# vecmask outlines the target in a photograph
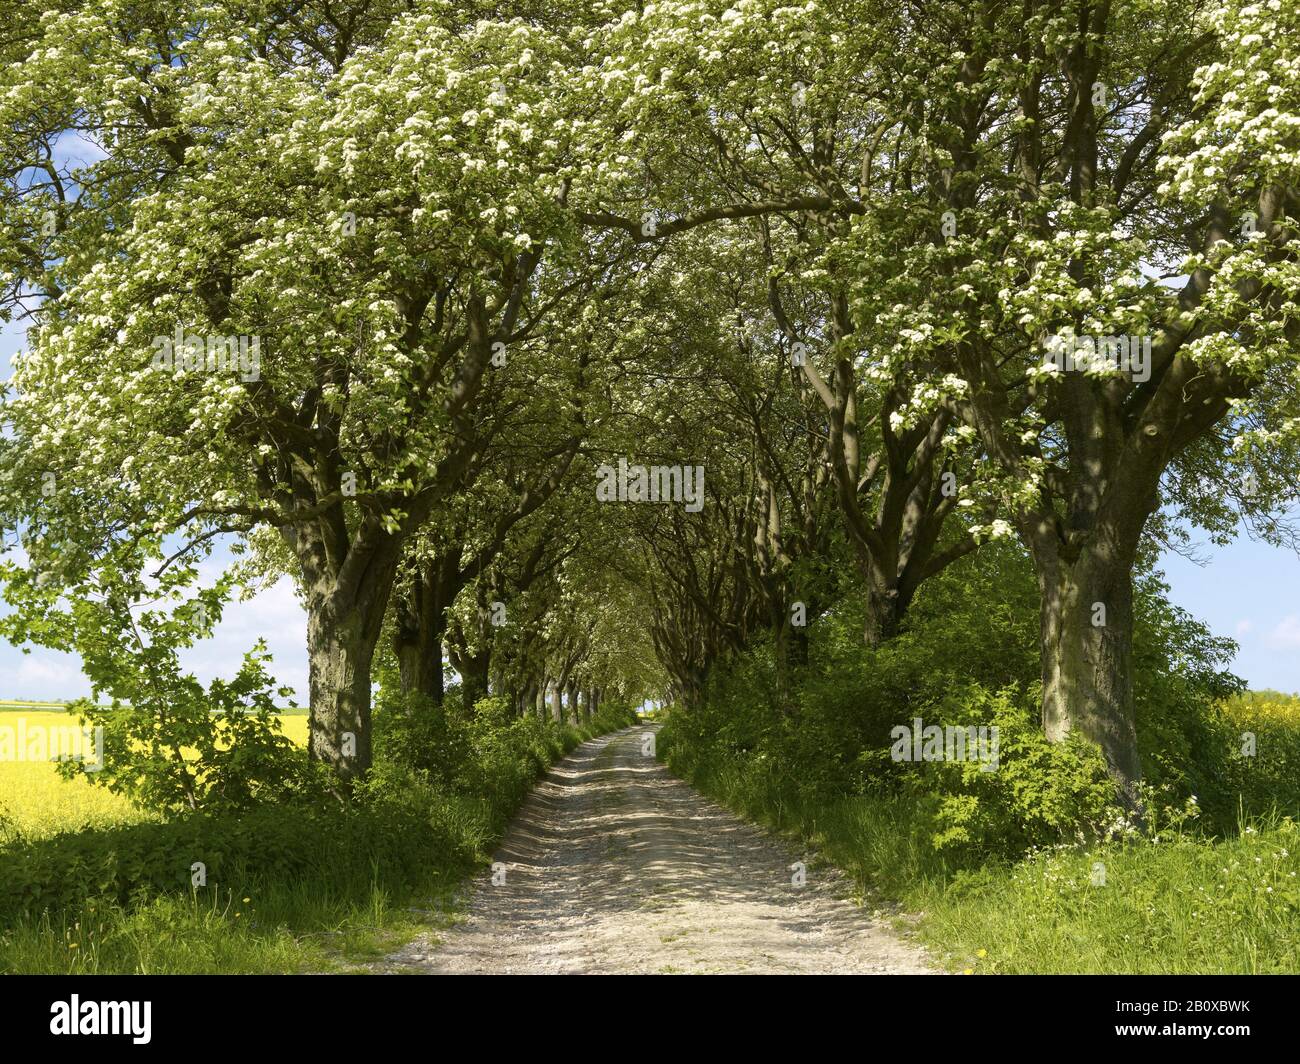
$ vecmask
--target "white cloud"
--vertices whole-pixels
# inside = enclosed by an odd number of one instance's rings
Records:
[[[1300,615],[1290,614],[1282,619],[1272,630],[1267,637],[1268,646],[1278,649],[1293,650],[1300,650]]]
[[[213,636],[181,654],[182,664],[205,684],[217,676],[229,680],[236,673],[243,656],[259,638],[264,639],[273,660],[270,670],[279,685],[291,686],[297,693],[296,702],[305,704],[308,687],[306,652],[306,615],[295,594],[293,581],[286,577],[247,601],[234,601],[226,604],[221,621],[214,629]]]
[[[0,665],[17,658],[16,664],[11,668],[0,668],[0,675],[5,676],[0,689],[0,698],[36,701],[60,701],[89,696],[91,692],[89,681],[82,673],[76,656],[40,648],[33,649],[30,654],[23,655],[14,648],[4,647],[5,653]]]

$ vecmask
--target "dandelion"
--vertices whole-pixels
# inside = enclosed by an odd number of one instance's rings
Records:
[[[979,949],[976,953],[977,957],[982,959],[987,957],[987,949]]]

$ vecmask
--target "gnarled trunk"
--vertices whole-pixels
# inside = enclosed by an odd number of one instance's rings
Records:
[[[399,540],[376,532],[371,538],[357,537],[340,561],[338,554],[331,555],[323,536],[313,534],[314,529],[282,529],[285,540],[299,558],[305,595],[310,698],[308,756],[329,766],[341,782],[363,779],[371,767],[371,675],[373,659],[395,575]]]
[[[863,635],[864,642],[868,647],[877,648],[897,634],[906,607],[897,589],[891,588],[883,589],[873,586],[868,591]]]
[[[426,696],[439,704],[445,695],[442,639],[444,626],[441,610],[431,611],[419,621],[404,609],[399,611],[395,635],[395,644],[401,687],[404,694],[418,693]]]
[[[489,680],[491,657],[491,650],[490,646],[476,653],[464,654],[459,661],[462,677],[462,693],[463,705],[467,711],[472,711],[476,704],[489,696],[490,690]]]
[[[1062,741],[1072,732],[1098,745],[1126,805],[1139,810],[1137,788],[1141,775],[1136,733],[1132,668],[1133,620],[1133,560],[1123,552],[1109,548],[1104,539],[1094,541],[1070,559],[1060,549],[1038,548],[1034,553],[1040,592],[1040,637],[1043,727],[1049,741]]]
[[[371,669],[383,615],[383,604],[372,602],[366,604],[340,603],[337,595],[308,597],[308,648],[310,703],[309,728],[309,757],[329,765],[341,779],[361,779],[371,768]]]

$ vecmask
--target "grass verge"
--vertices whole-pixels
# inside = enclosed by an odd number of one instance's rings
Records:
[[[1238,834],[1217,840],[1187,829],[1164,832],[1158,838],[1044,850],[1012,863],[994,862],[975,868],[951,867],[930,845],[925,826],[913,807],[899,798],[855,797],[819,804],[806,801],[775,777],[746,774],[738,767],[698,767],[684,774],[696,788],[739,814],[798,840],[853,877],[866,901],[892,903],[917,917],[913,929],[941,966],[965,974],[1140,974],[1279,973],[1300,971],[1300,828],[1288,817],[1270,816],[1243,821]]]
[[[482,763],[482,788],[472,795],[424,788],[408,804],[393,796],[358,819],[307,823],[269,808],[247,818],[202,818],[165,825],[143,822],[28,837],[13,829],[0,842],[0,873],[7,899],[0,907],[0,973],[248,974],[362,971],[419,934],[446,928],[456,917],[458,892],[468,876],[486,863],[517,805],[542,770],[585,740],[632,723],[629,713],[609,713],[580,728],[551,725],[532,727],[516,747],[498,743]],[[215,874],[206,887],[184,889],[195,853],[208,858]],[[68,879],[77,889],[64,897]]]

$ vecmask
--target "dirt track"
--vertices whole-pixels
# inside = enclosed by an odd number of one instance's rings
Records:
[[[585,743],[555,767],[528,798],[494,860],[505,866],[504,882],[495,886],[489,873],[475,881],[466,921],[437,937],[419,939],[388,959],[385,969],[445,973],[918,973],[932,970],[924,955],[847,899],[845,885],[830,870],[808,867],[806,886],[793,886],[791,865],[803,857],[699,794],[642,751],[653,728],[642,725]]]

